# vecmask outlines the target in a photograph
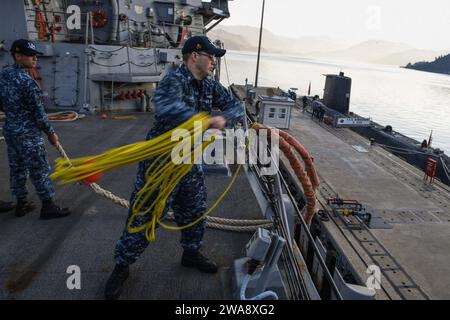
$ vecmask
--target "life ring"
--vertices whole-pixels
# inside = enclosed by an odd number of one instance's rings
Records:
[[[92,24],[93,28],[101,28],[103,27],[107,24],[108,20],[108,16],[106,12],[102,10],[95,10],[91,12]]]

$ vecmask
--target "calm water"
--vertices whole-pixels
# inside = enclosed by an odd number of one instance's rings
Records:
[[[362,116],[369,117],[374,121],[384,125],[391,125],[395,130],[420,141],[427,137],[433,129],[433,146],[441,149],[450,155],[450,76],[404,69],[391,66],[345,62],[328,61],[272,54],[266,54],[261,57],[258,85],[263,86],[274,86],[286,90],[291,87],[297,87],[299,96],[307,93],[309,83],[311,80],[311,95],[318,94],[322,99],[325,82],[324,74],[336,74],[342,71],[348,76],[352,78],[352,87],[350,105],[350,110]],[[249,83],[254,83],[256,64],[256,55],[252,53],[229,51],[226,59],[230,83],[245,84],[245,78],[249,78]],[[222,84],[228,84],[227,74],[223,63]]]

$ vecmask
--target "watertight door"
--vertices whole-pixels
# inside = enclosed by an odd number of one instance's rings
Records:
[[[55,66],[55,73],[54,96],[54,100],[55,106],[64,108],[75,107],[77,103],[78,92],[79,74],[79,59],[77,56],[67,55],[63,55],[65,56],[56,57]]]

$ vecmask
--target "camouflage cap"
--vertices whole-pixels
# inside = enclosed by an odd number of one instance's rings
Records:
[[[39,55],[43,55],[43,53],[36,50],[36,45],[31,41],[23,39],[19,39],[14,41],[10,49],[11,53],[20,53],[29,56]]]
[[[205,52],[212,55],[216,57],[222,57],[226,52],[226,50],[217,47],[210,41],[208,37],[204,36],[193,36],[186,41],[182,49],[182,54],[185,54],[195,52]]]

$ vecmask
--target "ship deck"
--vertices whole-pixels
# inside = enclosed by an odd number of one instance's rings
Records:
[[[95,194],[87,187],[76,184],[56,186],[56,202],[71,209],[73,214],[63,219],[44,221],[39,220],[39,208],[21,218],[16,218],[12,212],[0,214],[0,299],[102,299],[106,281],[114,266],[113,255],[116,242],[122,233],[127,215],[127,210]],[[140,259],[131,268],[130,277],[125,285],[121,299],[197,299],[201,300],[216,299],[232,299],[230,268],[234,260],[243,256],[243,248],[253,234],[206,229],[203,251],[220,265],[218,274],[210,275],[182,267],[180,263],[182,250],[179,244],[179,231],[170,231],[158,229],[155,242],[151,243]],[[102,120],[97,115],[67,123],[53,123],[68,156],[74,157],[98,154],[107,150],[144,139],[153,119],[153,115],[140,113],[135,120]],[[261,215],[243,169],[232,188],[212,215],[226,218],[261,219]],[[98,184],[127,200],[132,190],[137,166],[131,165],[105,174]],[[9,173],[5,142],[0,140],[0,194],[2,201],[11,200],[9,188]],[[223,191],[231,178],[225,176],[211,175],[206,178],[208,189],[208,205],[212,204]],[[81,290],[69,290],[65,284],[69,276],[66,272],[70,265],[78,265],[81,270]],[[56,150],[47,144],[49,158],[51,162],[58,156]],[[40,207],[32,185],[28,182],[30,198]]]
[[[321,186],[317,194],[319,202],[317,208],[327,210],[331,219],[327,222],[321,222],[322,225],[352,265],[359,277],[359,282],[365,284],[368,276],[365,269],[372,264],[381,268],[381,290],[377,290],[376,299],[450,299],[450,293],[450,251],[448,247],[450,240],[450,189],[438,181],[431,185],[425,185],[423,181],[424,173],[378,146],[370,146],[369,141],[347,128],[333,128],[312,118],[309,112],[304,113],[298,108],[292,108],[289,132],[305,146],[312,156],[321,180]],[[356,199],[373,212],[378,227],[355,230],[346,226],[343,221],[331,213],[332,209],[326,204],[326,199],[337,196],[346,199]],[[245,97],[244,86],[234,86],[241,99]],[[257,94],[265,94],[266,88],[257,89]]]
[[[310,114],[293,108],[290,131],[311,152],[322,183],[317,195],[319,202],[318,207],[330,211],[330,221],[320,223],[351,264],[361,283],[365,283],[367,266],[374,264],[381,268],[381,290],[377,290],[377,299],[450,299],[450,278],[446,276],[450,271],[450,252],[447,247],[450,240],[450,193],[447,187],[437,182],[432,185],[423,185],[423,172],[377,146],[370,146],[367,140],[350,130],[332,128],[311,118]],[[22,218],[15,218],[12,212],[0,214],[0,299],[102,299],[105,283],[114,265],[113,258],[114,247],[124,228],[127,210],[93,193],[89,188],[75,184],[56,186],[56,202],[72,208],[72,215],[61,220],[40,221],[38,209]],[[178,243],[179,232],[158,229],[156,242],[152,243],[131,270],[122,299],[232,299],[230,268],[234,260],[243,256],[243,249],[252,234],[208,229],[205,235],[205,252],[219,263],[220,269],[216,275],[207,275],[180,266],[181,248]],[[70,157],[94,154],[143,139],[152,123],[152,115],[139,113],[136,120],[102,120],[95,116],[68,123],[54,123],[63,145]],[[241,173],[235,184],[213,215],[232,218],[261,218],[261,213],[244,173]],[[356,199],[372,210],[378,223],[378,228],[356,230],[346,227],[341,220],[334,217],[325,200],[337,194],[342,198]],[[107,173],[99,183],[124,199],[130,196],[137,166],[132,165]],[[2,200],[10,200],[7,157],[4,141],[0,141],[0,194]],[[209,206],[219,196],[230,179],[212,175],[207,177]],[[69,275],[66,271],[72,264],[81,268],[81,290],[68,290],[66,284]],[[49,158],[52,162],[58,155],[55,149],[48,146]],[[33,188],[28,181],[31,198],[38,204]]]

